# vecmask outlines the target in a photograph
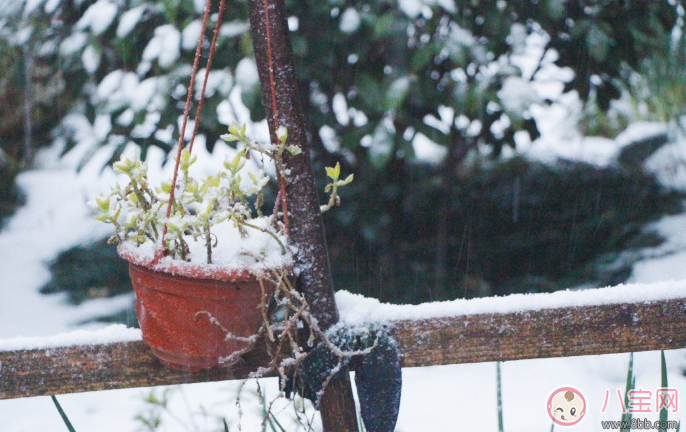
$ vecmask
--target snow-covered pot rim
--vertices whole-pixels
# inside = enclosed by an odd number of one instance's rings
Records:
[[[284,258],[280,263],[265,263],[257,262],[251,265],[230,265],[198,263],[194,263],[168,257],[162,257],[156,264],[154,257],[140,251],[138,247],[130,243],[125,242],[117,245],[117,251],[120,257],[130,263],[155,271],[169,274],[173,276],[181,276],[189,278],[220,281],[225,282],[240,282],[253,280],[267,275],[273,271],[284,271],[291,274],[292,262],[290,255]]]

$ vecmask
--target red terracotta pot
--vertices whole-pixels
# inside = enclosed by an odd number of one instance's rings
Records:
[[[196,371],[220,365],[220,358],[229,356],[238,350],[248,347],[249,342],[227,339],[224,328],[236,336],[247,337],[256,333],[263,321],[259,306],[262,293],[259,283],[255,278],[230,281],[182,276],[151,269],[147,266],[138,264],[124,254],[120,254],[129,261],[129,271],[136,297],[135,303],[137,316],[145,341],[162,363],[171,367],[191,371]],[[211,315],[221,326],[210,321]]]

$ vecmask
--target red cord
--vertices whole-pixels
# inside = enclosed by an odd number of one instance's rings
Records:
[[[184,139],[193,93],[194,85],[200,60],[202,53],[202,45],[204,40],[204,36],[210,12],[212,0],[207,0],[204,12],[201,30],[196,48],[195,56],[185,106],[183,120],[178,143],[177,156],[172,181],[170,195],[166,213],[166,218],[170,218],[175,196],[175,187],[177,179],[181,155],[184,145]],[[163,228],[162,237],[161,235],[162,245],[155,253],[153,263],[157,263],[166,253],[166,248],[164,244],[164,240],[168,231],[167,223],[165,222]]]
[[[212,67],[213,60],[216,49],[217,42],[222,22],[222,19],[225,7],[225,0],[220,0],[219,8],[216,25],[215,24],[214,35],[211,44],[202,88],[196,115],[194,128],[189,145],[189,152],[192,152],[195,138],[196,138],[200,122],[205,96],[206,89],[210,72]]]
[[[184,112],[183,120],[178,143],[177,155],[166,214],[166,218],[170,218],[175,196],[175,188],[178,176],[181,156],[184,146],[184,138],[187,125],[196,77],[202,53],[202,47],[209,17],[212,0],[207,0],[204,12],[201,29],[196,50]],[[200,123],[206,89],[215,52],[225,6],[225,0],[220,0],[220,4],[204,78],[196,114],[195,122],[189,145],[189,152],[192,152],[193,147]],[[279,124],[274,73],[269,12],[269,0],[264,0],[265,12],[267,46],[270,86],[270,92],[272,108],[272,118],[274,131],[278,130]],[[280,199],[284,217],[284,224],[287,237],[289,230],[288,206],[286,196],[286,183],[284,177],[279,178],[280,188],[277,198],[277,204]],[[166,253],[166,249],[164,245],[164,239],[168,231],[167,223],[165,222],[163,227],[161,247],[156,251],[153,263],[157,263]],[[281,143],[277,135],[277,145]]]
[[[274,66],[272,47],[271,33],[269,11],[269,0],[264,0],[264,6],[266,26],[267,51],[271,101],[272,109],[272,115],[273,129],[275,132],[275,136],[279,128],[279,123],[276,93],[276,87],[274,73]],[[281,198],[281,203],[284,216],[284,223],[286,236],[288,237],[289,233],[289,224],[288,207],[286,191],[286,184],[285,180],[282,176],[279,178],[280,188],[279,195]],[[277,135],[276,137],[277,145],[281,145],[281,143]]]

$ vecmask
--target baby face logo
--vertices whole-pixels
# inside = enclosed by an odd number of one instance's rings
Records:
[[[571,387],[562,387],[553,391],[548,399],[547,406],[547,410],[548,414],[555,424],[562,426],[572,426],[578,424],[583,418],[586,412],[586,401],[583,395],[578,389]]]

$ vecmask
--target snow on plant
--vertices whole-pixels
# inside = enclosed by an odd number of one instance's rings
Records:
[[[217,226],[230,224],[245,237],[250,228],[270,235],[279,246],[282,254],[286,254],[287,228],[285,197],[286,171],[283,158],[287,154],[296,156],[302,153],[302,148],[288,143],[288,131],[282,127],[277,130],[276,143],[262,144],[250,140],[246,135],[246,127],[233,124],[222,138],[229,142],[238,142],[236,154],[225,158],[222,171],[201,179],[192,176],[192,167],[198,160],[186,149],[182,150],[178,159],[178,181],[168,181],[154,187],[148,181],[146,164],[137,157],[123,157],[113,165],[114,171],[127,177],[127,184],[113,186],[110,194],[97,197],[91,205],[98,213],[96,219],[114,225],[115,233],[109,241],[137,245],[152,244],[156,250],[161,245],[167,256],[190,262],[190,242],[204,244],[208,265],[213,261],[213,250],[222,239]],[[207,310],[196,311],[196,318],[205,318],[224,331],[227,340],[236,339],[251,342],[244,348],[219,361],[230,365],[240,356],[253,349],[258,340],[264,340],[270,359],[269,365],[250,373],[250,379],[274,374],[279,376],[279,394],[266,406],[265,423],[268,419],[276,399],[297,394],[309,399],[317,406],[325,388],[331,380],[345,369],[352,357],[366,356],[387,338],[381,330],[374,330],[372,338],[364,343],[352,343],[358,336],[341,338],[338,334],[328,335],[319,327],[304,296],[296,290],[287,268],[272,268],[258,277],[262,298],[259,309],[264,321],[255,334],[244,338],[234,335]],[[264,205],[264,189],[270,181],[264,170],[249,172],[246,168],[253,152],[274,163],[279,191],[273,213],[269,216],[263,215],[261,209]],[[352,174],[341,180],[341,164],[325,168],[329,181],[325,190],[329,197],[328,202],[319,208],[323,213],[339,203],[338,189],[354,181]],[[296,417],[308,430],[312,429],[306,413],[295,408]],[[264,257],[249,251],[241,252],[259,261]],[[303,329],[309,329],[309,335],[303,340]]]
[[[189,173],[197,158],[186,149],[182,150],[178,160],[180,180],[175,188],[173,202],[168,217],[167,210],[172,190],[172,181],[166,181],[155,187],[150,186],[147,174],[147,165],[136,156],[132,158],[124,156],[112,165],[114,172],[127,176],[128,184],[114,186],[109,195],[101,195],[90,204],[98,213],[95,219],[115,226],[115,233],[110,239],[111,244],[129,242],[139,246],[148,243],[162,245],[166,253],[176,259],[190,261],[190,241],[205,243],[206,263],[213,264],[213,251],[219,240],[214,230],[219,224],[230,223],[246,238],[249,228],[268,234],[278,245],[282,254],[286,252],[284,223],[279,220],[279,194],[274,212],[265,224],[261,209],[264,204],[264,189],[270,181],[264,170],[249,173],[246,167],[253,151],[274,162],[279,183],[285,184],[286,176],[283,160],[284,152],[294,155],[302,153],[300,147],[288,144],[288,134],[286,128],[278,128],[276,144],[262,144],[250,140],[246,135],[246,127],[233,124],[222,138],[229,142],[239,142],[242,146],[233,157],[227,156],[223,164],[223,170],[199,180]],[[324,212],[339,203],[338,188],[348,184],[353,180],[353,174],[340,181],[340,164],[333,168],[326,167],[327,176],[333,181],[326,186],[326,192],[330,195],[328,203],[320,208]]]

